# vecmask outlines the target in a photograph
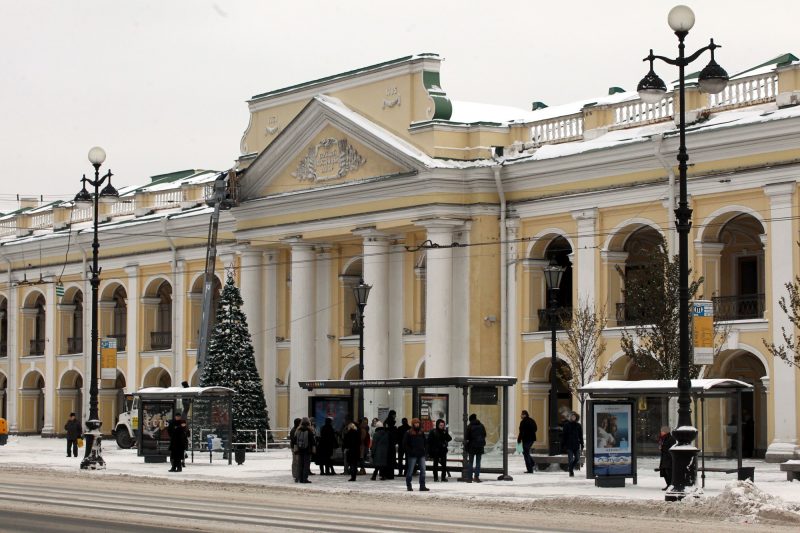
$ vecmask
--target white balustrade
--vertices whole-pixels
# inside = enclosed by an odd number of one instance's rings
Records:
[[[183,192],[180,190],[172,190],[156,193],[153,198],[153,209],[165,209],[178,206],[183,199]]]
[[[134,201],[132,197],[128,199],[123,199],[121,198],[111,206],[111,213],[112,217],[125,215],[134,213]]]
[[[772,72],[763,74],[730,80],[724,90],[717,94],[709,95],[709,106],[716,111],[723,107],[728,109],[742,107],[775,100],[778,93],[778,78],[777,73]]]
[[[12,235],[16,235],[17,227],[17,222],[16,217],[5,221],[0,221],[0,237]]]
[[[37,214],[31,216],[30,223],[30,229],[42,229],[49,228],[53,226],[53,212],[51,211],[41,213]]]
[[[612,108],[614,116],[614,122],[610,129],[621,129],[637,125],[641,125],[671,120],[674,113],[674,108],[673,97],[669,96],[654,104],[648,104],[639,99],[614,105]]]
[[[73,207],[70,219],[70,222],[74,223],[92,220],[93,214],[93,208],[91,207],[81,208]]]
[[[584,122],[582,113],[575,114],[558,117],[537,122],[531,124],[531,139],[536,145],[549,144],[553,144],[582,139]]]

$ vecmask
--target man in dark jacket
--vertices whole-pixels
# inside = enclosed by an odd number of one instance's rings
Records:
[[[371,456],[374,469],[371,479],[375,481],[380,472],[381,480],[385,479],[386,468],[388,464],[390,452],[389,448],[390,442],[389,434],[383,426],[383,423],[378,420],[376,423],[371,442]],[[393,454],[393,449],[391,452]]]
[[[405,474],[405,461],[404,463],[405,452],[403,445],[405,434],[410,428],[407,418],[402,418],[401,424],[396,431],[396,441],[398,445],[397,459],[398,473],[401,476]]]
[[[452,439],[450,434],[443,419],[437,419],[435,427],[428,433],[428,455],[433,459],[433,472],[434,482],[439,481],[437,471],[437,465],[441,472],[441,482],[447,482],[447,462],[448,444]]]
[[[522,418],[519,427],[517,442],[521,444],[522,448],[522,452],[525,463],[527,473],[532,473],[535,465],[530,453],[531,448],[536,440],[537,425],[534,419],[530,417],[527,411],[523,410],[521,414]]]
[[[78,457],[78,448],[77,441],[80,437],[82,433],[81,423],[76,418],[76,413],[70,413],[68,420],[65,425],[64,428],[66,432],[67,444],[67,457]]]
[[[317,452],[317,457],[320,467],[320,473],[323,475],[334,475],[336,474],[333,468],[332,458],[334,450],[337,446],[337,440],[332,418],[327,417],[323,426],[320,432],[320,437]]]
[[[300,459],[298,455],[293,453],[292,456],[292,472],[293,478],[296,483],[300,483],[300,475],[299,471]],[[293,422],[293,427],[289,433],[290,446],[293,451],[296,442],[295,437],[296,433],[300,426],[302,419],[300,418],[295,418]]]
[[[170,439],[170,443],[169,447],[170,453],[171,468],[168,472],[181,472],[185,453],[188,448],[188,432],[187,425],[180,412],[176,412],[166,428]]]
[[[412,478],[415,466],[419,466],[419,491],[429,491],[425,484],[426,439],[419,419],[415,417],[412,421],[411,428],[404,434],[403,445],[406,457],[406,485],[408,491],[413,491],[412,484]]]
[[[474,481],[480,483],[480,478],[481,458],[484,452],[484,448],[486,444],[486,431],[484,426],[477,418],[476,414],[472,413],[469,417],[469,422],[466,432],[466,440],[465,444],[467,449],[469,461],[467,472],[467,477],[464,481],[470,483]]]
[[[396,466],[396,458],[398,453],[397,449],[400,442],[398,439],[396,423],[396,413],[394,410],[390,410],[388,416],[383,424],[389,438],[389,453],[386,467],[384,468],[383,475],[384,479],[394,479],[394,470]]]
[[[563,444],[567,452],[568,460],[569,476],[574,478],[574,468],[580,464],[580,451],[584,446],[582,431],[582,427],[579,421],[579,415],[574,412],[570,414],[568,421],[564,424],[562,434]]]

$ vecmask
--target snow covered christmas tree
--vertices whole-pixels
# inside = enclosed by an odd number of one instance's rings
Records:
[[[200,386],[224,386],[235,390],[232,403],[233,442],[252,442],[253,434],[249,431],[238,434],[240,430],[257,430],[259,447],[265,445],[265,429],[269,429],[267,408],[262,387],[262,379],[256,367],[253,347],[246,318],[241,308],[243,302],[239,288],[235,286],[232,274],[229,273],[219,301],[214,328],[209,337],[208,350],[200,381]]]

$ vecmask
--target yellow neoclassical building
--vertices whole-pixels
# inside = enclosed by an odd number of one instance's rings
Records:
[[[653,106],[618,88],[586,101],[549,107],[538,101],[528,110],[458,101],[447,94],[440,80],[440,57],[422,53],[257,95],[247,101],[250,115],[236,163],[239,204],[221,217],[218,276],[231,269],[241,289],[273,426],[286,427],[290,418],[307,414],[309,393],[296,386],[299,380],[357,377],[359,340],[352,322],[356,307],[351,288],[363,278],[372,287],[365,315],[365,378],[510,374],[519,379],[511,394],[511,428],[514,432],[519,408],[527,408],[545,429],[551,355],[543,268],[553,260],[566,267],[558,304],[569,309],[585,301],[609,314],[603,363],[610,365],[609,379],[646,379],[647,373],[633,366],[620,349],[621,332],[634,322],[626,311],[618,268],[633,268],[649,260],[649,251],[662,235],[673,249],[677,134],[674,116],[680,103],[671,97]],[[797,190],[800,162],[800,62],[789,53],[734,76],[726,91],[710,98],[691,86],[687,92],[690,202],[694,212],[690,262],[728,335],[713,364],[703,367],[703,376],[737,378],[754,385],[741,406],[753,417],[752,451],[775,460],[796,456],[800,412],[797,370],[771,358],[762,340],[779,340],[781,328],[792,325],[776,304],[787,282],[800,272]],[[100,383],[100,411],[106,431],[113,427],[122,394],[146,386],[196,382],[196,351],[209,208],[203,203],[216,172],[189,170],[150,178],[149,182],[122,190],[120,200],[101,211],[100,335],[118,338],[117,377]],[[69,411],[87,412],[88,315],[91,214],[64,203],[44,205],[22,199],[19,210],[0,217],[2,349],[0,360],[2,411],[16,433],[58,434]],[[735,409],[728,399],[710,402],[705,444],[713,454],[731,451],[726,428]],[[666,405],[656,399],[639,403],[637,437],[646,443],[666,415]],[[370,399],[371,417],[381,408],[409,409],[408,396],[375,395]],[[558,401],[576,407],[578,403],[562,383]],[[55,292],[58,279],[65,285],[63,297]],[[483,421],[497,425],[496,412]],[[547,446],[546,430],[536,446]]]

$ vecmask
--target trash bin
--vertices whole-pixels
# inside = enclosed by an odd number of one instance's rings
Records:
[[[7,420],[3,418],[0,418],[0,445],[6,445],[8,436],[8,427]]]
[[[246,447],[243,445],[237,445],[234,451],[234,458],[238,466],[245,462],[246,451]]]

